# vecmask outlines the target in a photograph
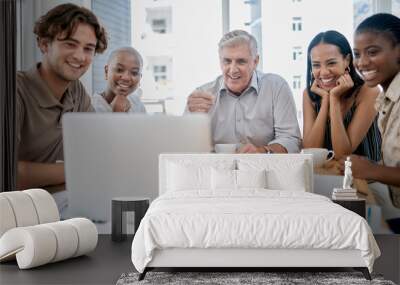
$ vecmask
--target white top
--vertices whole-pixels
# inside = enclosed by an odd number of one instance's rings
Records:
[[[96,112],[112,112],[112,108],[110,104],[105,100],[103,96],[97,93],[94,93],[91,97],[91,103]],[[136,91],[127,96],[127,98],[131,104],[131,108],[126,112],[129,113],[146,113],[146,110],[144,105],[141,101],[138,95],[142,92],[136,92],[140,89],[137,89]]]

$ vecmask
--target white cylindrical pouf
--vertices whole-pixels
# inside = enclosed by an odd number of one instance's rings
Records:
[[[9,192],[2,192],[3,197],[7,198],[13,210],[15,217],[17,227],[22,227],[35,225],[39,223],[37,212],[32,200],[29,195],[21,191],[13,191]]]
[[[6,197],[2,196],[3,193],[0,193],[0,237],[6,232],[10,229],[15,228],[16,226],[16,221],[14,213],[9,201]]]
[[[85,254],[91,251],[96,247],[98,239],[98,235],[96,227],[90,220],[83,218],[77,218],[69,220],[26,227],[19,227],[8,230],[0,239],[0,261],[5,261],[17,258],[19,269],[28,269],[48,263],[55,262]]]
[[[41,189],[31,189],[23,191],[23,192],[29,195],[34,203],[40,224],[55,222],[60,220],[58,209],[56,204],[51,194],[45,190]]]
[[[98,239],[98,234],[97,229],[93,222],[85,218],[72,218],[74,219],[65,220],[64,222],[71,224],[76,230],[78,234],[78,248],[74,256],[75,257],[85,254],[95,249]]]
[[[16,254],[17,263],[20,269],[27,269],[45,264],[52,261],[56,253],[56,248],[57,246],[56,237],[53,231],[49,228],[38,225],[34,226],[14,228],[5,233],[0,240],[0,254],[3,254],[8,251],[8,254]]]
[[[24,230],[30,233],[25,236],[25,246],[24,250],[16,254],[18,264],[21,269],[26,269],[42,265],[50,262],[54,257],[56,253],[57,247],[57,243],[55,234],[49,229],[41,226],[32,226],[24,228]]]
[[[46,227],[52,230],[56,236],[57,245],[56,254],[51,262],[55,262],[59,261],[73,257],[77,250],[78,246],[78,234],[73,226],[65,221],[58,222],[51,223],[40,225]]]

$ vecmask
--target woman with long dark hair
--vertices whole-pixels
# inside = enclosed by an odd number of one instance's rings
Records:
[[[380,150],[381,140],[376,120],[377,113],[373,106],[380,90],[376,87],[371,88],[365,85],[353,66],[353,57],[350,45],[344,36],[338,32],[332,30],[317,34],[309,44],[307,56],[307,86],[303,94],[303,148],[320,147],[327,148],[334,151],[337,157],[354,153],[365,156],[374,161],[380,160]]]

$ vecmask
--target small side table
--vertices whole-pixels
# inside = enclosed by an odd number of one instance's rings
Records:
[[[366,201],[365,199],[349,200],[337,200],[333,199],[332,201],[335,203],[336,203],[347,209],[352,211],[358,214],[362,217],[365,218],[366,216]]]
[[[134,212],[135,221],[134,222],[135,232],[137,231],[138,227],[148,208],[150,203],[150,199],[146,197],[117,197],[112,199],[112,241],[123,241],[128,237],[126,232],[127,226],[126,216],[124,212]]]

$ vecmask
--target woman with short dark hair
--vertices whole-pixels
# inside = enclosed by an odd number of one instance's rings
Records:
[[[378,124],[382,139],[382,160],[383,164],[375,164],[359,156],[352,156],[352,169],[354,177],[363,179],[374,180],[388,185],[390,190],[390,194],[393,204],[396,208],[400,208],[400,19],[394,15],[381,13],[369,17],[359,24],[356,30],[354,40],[354,63],[359,72],[367,85],[372,87],[380,85],[384,91],[378,96],[376,105],[379,112]],[[394,233],[400,233],[400,216],[395,218],[386,219]]]

